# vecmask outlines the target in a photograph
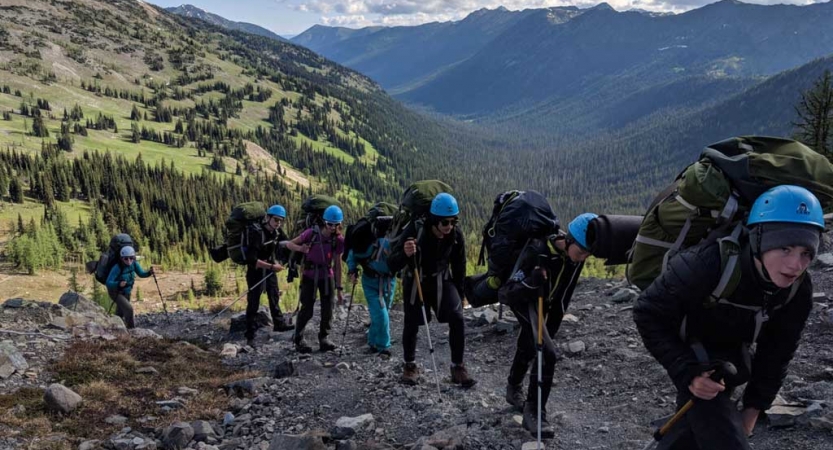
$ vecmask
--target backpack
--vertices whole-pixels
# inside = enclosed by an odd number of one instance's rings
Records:
[[[453,189],[447,184],[438,180],[424,180],[413,183],[404,191],[399,203],[398,209],[394,215],[392,221],[386,234],[386,237],[392,245],[400,239],[402,233],[409,223],[414,222],[419,225],[429,213],[432,200],[439,194],[444,192],[451,194]]]
[[[825,157],[796,141],[776,137],[742,136],[718,142],[705,148],[698,161],[685,168],[674,182],[656,197],[645,215],[634,243],[627,271],[628,281],[643,290],[664,270],[670,257],[684,249],[702,242],[720,242],[723,277],[712,297],[718,299],[730,296],[739,281],[739,268],[736,263],[740,247],[739,238],[744,231],[745,218],[757,197],[771,187],[786,184],[802,186],[815,194],[826,213],[833,207],[833,166]]]
[[[266,214],[266,209],[263,203],[259,202],[249,202],[239,204],[233,208],[229,216],[225,222],[224,237],[226,254],[234,263],[244,266],[247,262],[246,252],[249,244],[249,234],[247,231],[250,226],[256,228],[260,227],[263,220]]]
[[[480,306],[497,302],[497,288],[504,283],[517,269],[518,259],[528,243],[533,239],[543,239],[558,232],[560,227],[558,219],[547,199],[537,191],[526,191],[510,190],[500,194],[495,198],[492,214],[483,229],[483,239],[478,260],[478,266],[488,262],[487,274],[471,277],[467,282],[466,296],[470,304]]]
[[[384,202],[379,202],[372,206],[364,217],[360,219],[354,224],[348,226],[344,235],[344,251],[342,254],[342,260],[346,262],[350,249],[355,253],[363,253],[380,238],[384,237],[391,224],[393,217],[397,210],[397,206]]]
[[[323,194],[317,194],[309,197],[302,203],[301,208],[305,215],[303,219],[298,223],[305,228],[311,228],[317,225],[323,225],[323,221],[322,217],[325,209],[330,206],[335,205],[341,207],[340,202],[334,198]]]
[[[94,272],[96,281],[102,284],[106,284],[107,279],[113,267],[119,262],[121,249],[126,246],[132,246],[138,253],[138,246],[132,238],[127,234],[122,233],[116,235],[111,238],[107,251],[102,253],[98,261],[92,264],[88,262],[87,268],[90,273]]]

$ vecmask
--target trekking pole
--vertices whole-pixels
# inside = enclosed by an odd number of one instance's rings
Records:
[[[664,436],[685,414],[689,410],[695,405],[695,397],[687,401],[682,408],[678,411],[663,425],[654,432],[653,439],[643,450],[650,450],[656,446]],[[705,370],[715,370],[709,377],[712,381],[719,382],[727,375],[733,376],[737,374],[737,369],[731,362],[723,361],[716,361]]]
[[[357,283],[357,279],[353,281],[353,286],[351,290],[351,295],[344,327],[341,343],[339,350],[339,358],[342,356],[344,345],[345,340],[349,324],[349,320],[351,309],[352,309],[354,296]],[[358,274],[356,276],[358,279]]]
[[[419,272],[416,266],[416,261],[415,259],[414,274],[414,283],[416,283],[418,295],[422,304],[422,313],[429,345],[429,351],[431,356],[432,364],[434,371],[434,376],[439,396],[441,396],[438,374],[435,358],[433,345],[431,339],[429,323],[427,317],[427,306],[424,300],[419,273]]]
[[[162,302],[163,310],[167,318],[168,312],[166,307],[166,303],[164,302],[164,298],[162,295],[155,272],[153,272],[152,275]]]
[[[271,276],[276,272],[271,272],[256,284],[247,290],[237,298],[230,304],[210,319],[209,322],[213,321],[250,292],[250,291],[258,286],[267,280]]]
[[[538,317],[537,330],[538,332],[536,345],[537,349],[537,442],[536,449],[540,450],[542,441],[542,426],[541,422],[542,418],[542,370],[543,348],[543,297],[544,285],[542,281],[538,294]]]

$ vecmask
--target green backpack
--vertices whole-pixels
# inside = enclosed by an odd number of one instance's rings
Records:
[[[237,205],[233,208],[225,223],[224,239],[229,258],[237,264],[244,265],[247,263],[246,258],[246,252],[248,247],[249,235],[246,231],[248,226],[252,224],[259,226],[266,214],[266,209],[263,203],[259,202],[248,202]]]
[[[715,298],[729,297],[739,279],[736,263],[739,247],[738,241],[748,212],[757,197],[771,187],[788,184],[805,187],[816,195],[826,213],[833,209],[833,166],[825,157],[796,141],[776,137],[742,136],[718,142],[705,148],[698,161],[686,168],[673,183],[655,198],[644,217],[632,249],[627,275],[631,283],[644,290],[663,272],[670,257],[681,250],[705,241],[720,241],[724,275],[715,293]]]
[[[408,224],[413,221],[420,221],[429,213],[432,200],[440,193],[452,193],[451,187],[447,184],[438,180],[425,180],[412,183],[404,192],[399,203],[398,209],[394,215],[386,236],[392,244],[396,242]]]

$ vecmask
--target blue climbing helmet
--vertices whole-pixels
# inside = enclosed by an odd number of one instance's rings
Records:
[[[120,253],[120,257],[124,258],[125,257],[135,257],[136,253],[133,247],[131,246],[125,246],[121,248]]]
[[[270,206],[267,211],[267,215],[279,217],[279,218],[284,219],[286,218],[286,210],[283,206],[276,204],[271,206]]]
[[[816,196],[803,187],[791,185],[782,185],[769,189],[756,199],[751,209],[747,222],[748,226],[765,223],[777,222],[802,224],[809,225],[824,229],[824,220],[822,208]]]
[[[590,222],[598,217],[598,215],[593,213],[583,213],[572,220],[568,226],[568,233],[569,237],[585,250],[590,250],[587,241],[587,232]]]
[[[430,208],[430,214],[437,217],[451,217],[459,215],[459,209],[457,201],[453,196],[447,193],[440,193],[432,200]]]
[[[343,213],[340,207],[335,205],[331,205],[324,210],[323,217],[323,221],[331,223],[341,223],[343,220]]]

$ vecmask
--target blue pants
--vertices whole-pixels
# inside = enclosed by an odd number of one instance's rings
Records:
[[[391,346],[390,333],[390,324],[388,311],[393,304],[396,281],[394,276],[383,278],[373,277],[366,274],[362,274],[362,287],[367,302],[371,323],[367,336],[369,345],[379,351],[387,349]]]

